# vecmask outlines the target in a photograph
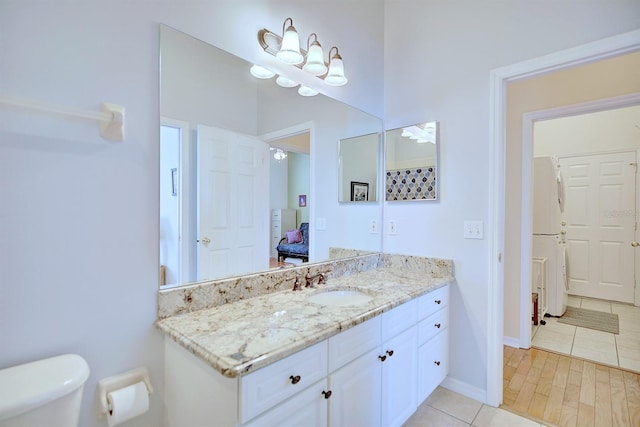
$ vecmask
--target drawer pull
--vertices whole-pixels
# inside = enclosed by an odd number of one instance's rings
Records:
[[[438,366],[440,366],[441,362],[439,361],[435,361],[434,364]]]
[[[294,376],[290,376],[290,379],[292,384],[296,384],[300,381],[301,377],[298,375]]]
[[[394,352],[393,350],[387,350],[386,352],[389,356],[393,356]]]
[[[378,356],[381,361],[384,362],[386,360],[387,356],[385,355],[381,355],[379,356]]]
[[[434,326],[439,329],[441,326],[441,324],[440,323],[436,323]]]
[[[322,395],[323,394],[325,399],[329,399],[332,393],[332,391],[330,390],[328,391],[322,391]]]
[[[440,300],[435,300],[434,302],[439,305],[439,303],[440,305],[442,301]]]

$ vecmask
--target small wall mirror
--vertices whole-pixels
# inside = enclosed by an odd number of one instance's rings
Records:
[[[368,202],[377,201],[378,181],[378,168],[380,133],[373,133],[365,135],[343,139],[339,141],[338,153],[339,169],[339,202]]]
[[[438,149],[439,129],[438,122],[421,123],[392,130],[385,131],[386,154],[385,201],[434,200],[438,199]]]

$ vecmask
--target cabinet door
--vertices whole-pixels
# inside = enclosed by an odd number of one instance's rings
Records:
[[[275,408],[249,422],[244,427],[327,427],[328,401],[322,392],[328,390],[326,378],[302,391]]]
[[[339,427],[369,427],[380,426],[380,402],[381,370],[379,357],[381,348],[377,347],[358,358],[329,376],[329,385],[332,393],[329,399],[329,414],[330,426]]]
[[[382,347],[383,353],[386,357],[382,365],[382,393],[381,397],[382,417],[382,426],[388,427],[395,426],[401,426],[415,411],[417,407],[417,328],[414,326],[384,343]]]
[[[437,335],[418,349],[418,401],[419,403],[426,399],[444,379],[448,372],[448,360],[449,356],[448,345],[448,329]]]

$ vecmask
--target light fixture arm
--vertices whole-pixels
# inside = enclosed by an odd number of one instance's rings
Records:
[[[286,30],[286,24],[288,20],[290,22],[290,26],[293,27],[293,21],[291,17],[287,17],[283,23],[282,32],[282,34],[283,38]]]
[[[332,59],[334,58],[338,59],[342,59],[342,58],[339,53],[338,48],[335,46],[334,46],[330,48],[328,56],[329,58],[329,64],[330,64]],[[331,53],[335,48],[335,55],[333,56],[332,57]]]
[[[311,43],[310,44],[311,38],[312,37],[314,37],[315,38],[314,43],[319,44],[318,40],[317,35],[316,33],[311,33],[308,38],[307,41],[307,51],[309,51]]]

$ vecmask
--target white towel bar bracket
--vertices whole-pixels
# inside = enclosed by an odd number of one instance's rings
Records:
[[[100,136],[105,139],[111,141],[124,141],[125,119],[125,110],[123,106],[109,103],[102,103],[100,107],[100,112],[76,109],[68,107],[58,106],[6,95],[0,94],[0,104],[4,104],[35,110],[99,121],[100,129]]]
[[[100,120],[100,135],[105,139],[112,141],[124,141],[124,113],[125,115],[124,107],[118,105],[107,103],[103,103],[101,106],[101,112],[110,115],[110,120]]]

